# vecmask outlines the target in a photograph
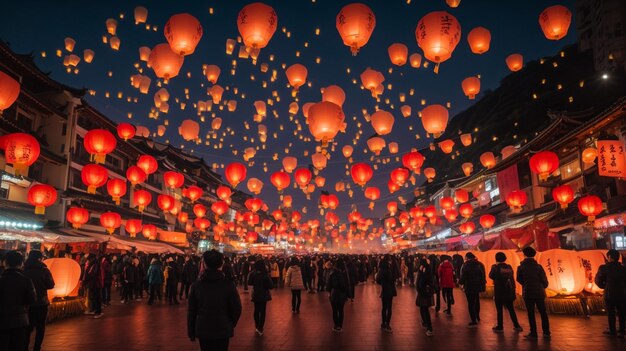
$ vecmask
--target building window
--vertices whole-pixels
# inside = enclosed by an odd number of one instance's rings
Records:
[[[105,164],[111,168],[117,170],[123,170],[124,168],[124,163],[122,159],[117,157],[110,154],[106,155],[106,160]]]
[[[581,168],[580,163],[578,158],[576,158],[571,161],[566,163],[565,163],[559,167],[559,171],[563,180],[570,179],[574,177],[579,175],[581,172]]]
[[[16,124],[21,128],[26,131],[31,131],[33,128],[33,118],[27,115],[22,111],[20,110],[19,109],[16,115]]]

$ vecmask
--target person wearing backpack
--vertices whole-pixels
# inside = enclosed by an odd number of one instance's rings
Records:
[[[518,332],[524,331],[519,324],[513,304],[516,298],[515,291],[515,284],[513,268],[509,264],[505,263],[506,259],[506,255],[499,251],[495,256],[497,263],[492,266],[488,277],[494,281],[494,298],[497,314],[497,324],[491,329],[495,332],[503,332],[503,306],[508,310],[515,331]]]
[[[545,290],[548,286],[548,280],[544,269],[534,258],[536,254],[536,250],[531,247],[527,247],[522,250],[525,258],[521,263],[517,270],[517,280],[522,286],[522,294],[527,311],[530,329],[530,333],[524,336],[527,339],[534,340],[538,337],[537,332],[537,328],[535,316],[535,306],[541,317],[543,334],[545,339],[550,339],[551,335],[548,316],[545,303],[546,294]]]
[[[393,299],[397,294],[397,290],[395,284],[395,280],[391,270],[389,262],[391,259],[389,255],[386,255],[380,264],[379,270],[375,277],[375,280],[377,284],[381,285],[381,291],[380,296],[382,300],[382,318],[381,329],[387,332],[392,332],[392,328],[390,326],[392,311],[392,305]]]
[[[423,326],[426,331],[426,336],[432,336],[433,332],[432,323],[429,308],[434,306],[434,291],[433,282],[434,276],[431,270],[431,268],[428,262],[424,257],[419,260],[419,265],[415,284],[417,292],[416,304],[419,308]]]

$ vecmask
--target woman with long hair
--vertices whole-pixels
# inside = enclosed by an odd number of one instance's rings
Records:
[[[266,313],[267,302],[271,300],[271,296],[270,291],[274,286],[269,274],[265,263],[262,259],[258,259],[254,264],[253,269],[249,276],[247,283],[253,287],[252,298],[254,305],[254,317],[256,329],[256,333],[260,336],[263,335]]]
[[[289,265],[285,277],[285,286],[291,289],[292,295],[292,313],[300,313],[301,295],[302,290],[304,289],[304,285],[299,260],[295,256],[290,258]]]
[[[344,315],[344,305],[348,298],[349,286],[349,281],[347,276],[346,265],[343,259],[339,257],[336,261],[328,280],[327,289],[330,293],[330,300],[332,309],[334,325],[333,331],[338,332],[342,331]]]
[[[432,336],[433,334],[432,323],[429,308],[434,305],[434,300],[433,296],[434,292],[433,281],[433,275],[429,264],[426,258],[420,258],[417,273],[416,282],[415,284],[417,292],[416,304],[419,308],[423,326],[426,331],[426,336]]]

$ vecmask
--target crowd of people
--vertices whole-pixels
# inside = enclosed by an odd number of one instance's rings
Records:
[[[320,254],[287,257],[283,256],[225,255],[214,250],[205,252],[201,257],[192,255],[102,254],[77,254],[71,257],[81,266],[80,295],[85,297],[87,314],[99,320],[117,290],[122,304],[138,303],[147,299],[147,305],[162,304],[176,305],[186,298],[188,305],[188,337],[193,341],[198,339],[202,350],[226,350],[242,312],[239,290],[249,295],[253,303],[256,332],[261,337],[264,333],[267,305],[272,298],[271,290],[282,287],[292,290],[291,313],[299,314],[303,293],[328,293],[332,313],[333,331],[339,333],[343,330],[345,303],[355,299],[355,286],[371,279],[380,286],[381,310],[381,330],[391,332],[393,302],[398,286],[409,285],[416,290],[416,300],[425,333],[428,337],[434,334],[430,309],[451,316],[455,302],[453,288],[461,287],[467,301],[468,328],[476,328],[481,321],[480,310],[481,303],[480,294],[486,290],[487,279],[493,279],[493,293],[497,315],[493,332],[504,332],[503,313],[507,309],[515,332],[523,331],[513,304],[516,298],[516,282],[522,285],[522,297],[527,310],[529,330],[526,339],[537,339],[539,334],[535,316],[536,309],[541,317],[541,330],[544,338],[551,338],[550,325],[545,303],[548,281],[544,269],[534,258],[536,251],[529,247],[523,250],[524,259],[516,271],[508,264],[504,253],[496,253],[496,263],[488,269],[470,252],[463,256],[409,254],[393,255],[342,255]],[[0,350],[28,350],[31,333],[35,331],[34,350],[41,350],[49,302],[46,291],[54,287],[54,280],[43,261],[42,251],[31,250],[26,261],[19,251],[7,251],[0,263]],[[626,325],[626,270],[617,251],[608,250],[606,264],[601,266],[596,275],[596,284],[603,289],[609,324],[605,334],[624,336]]]

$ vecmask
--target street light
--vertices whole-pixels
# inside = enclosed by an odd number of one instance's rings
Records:
[[[608,74],[604,73],[602,76],[602,80],[603,79],[605,80],[609,78]]]

